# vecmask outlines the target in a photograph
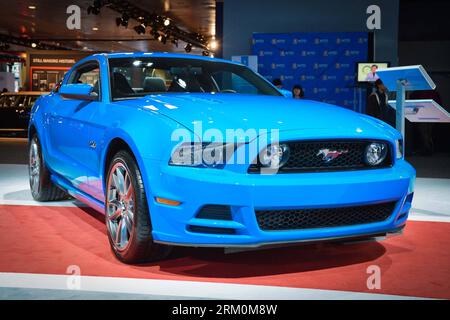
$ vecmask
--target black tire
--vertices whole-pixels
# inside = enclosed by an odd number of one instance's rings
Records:
[[[105,200],[105,217],[107,228],[108,237],[112,250],[120,261],[130,264],[157,261],[167,258],[171,252],[172,248],[171,246],[164,245],[153,242],[152,235],[152,228],[147,200],[144,186],[141,174],[137,164],[134,158],[129,152],[123,150],[117,152],[110,163],[106,180]],[[114,200],[118,196],[117,188],[111,188],[115,191],[110,191],[111,182],[115,179],[111,176],[118,166],[126,169],[130,179],[129,183],[134,189],[133,209],[134,209],[131,232],[127,232],[129,239],[125,248],[121,248],[113,238],[115,223],[112,227],[110,220],[109,207],[111,211],[117,210],[116,205],[109,205],[110,194],[114,192]],[[126,177],[123,184],[125,189],[127,184]],[[117,225],[116,232],[119,228]]]
[[[34,135],[30,141],[29,146],[29,160],[28,164],[29,174],[29,178],[31,193],[34,200],[43,202],[46,201],[52,201],[61,200],[69,198],[66,192],[53,183],[50,178],[50,173],[46,166],[42,153],[41,146],[37,135]],[[33,153],[38,158],[34,158],[38,163],[32,161]]]

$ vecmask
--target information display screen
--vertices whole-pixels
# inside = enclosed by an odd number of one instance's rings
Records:
[[[385,62],[358,62],[357,65],[357,81],[360,82],[374,82],[379,78],[376,72],[381,69],[385,69],[389,67],[389,63]]]

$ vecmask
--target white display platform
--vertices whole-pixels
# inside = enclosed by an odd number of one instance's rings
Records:
[[[436,123],[450,123],[450,114],[445,109],[432,99],[422,99],[420,100],[405,100],[404,104],[405,112],[405,117],[411,122]],[[389,100],[388,103],[392,108],[396,109],[396,100]]]
[[[432,79],[421,65],[414,66],[407,66],[395,67],[377,70],[377,74],[383,82],[384,85],[391,91],[397,91],[398,80],[403,81],[402,85],[403,85],[406,91],[427,90],[434,90],[436,86]]]
[[[401,132],[404,139],[405,137],[405,109],[406,91],[425,90],[433,90],[437,87],[425,70],[421,65],[416,65],[414,66],[409,66],[395,67],[379,70],[377,74],[385,86],[391,91],[396,91],[396,129]]]

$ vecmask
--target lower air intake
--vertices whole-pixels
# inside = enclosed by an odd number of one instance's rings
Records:
[[[256,216],[260,229],[268,231],[283,230],[312,229],[315,228],[324,228],[348,226],[366,224],[384,221],[390,217],[395,207],[396,202],[388,202],[379,204],[371,205],[344,207],[308,209],[280,210],[256,210]]]

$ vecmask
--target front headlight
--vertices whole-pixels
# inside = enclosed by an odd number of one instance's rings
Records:
[[[396,159],[402,159],[403,157],[403,140],[396,140]]]
[[[387,155],[388,149],[387,145],[385,143],[379,142],[372,142],[366,147],[365,152],[365,161],[368,165],[373,166],[379,165],[379,164],[383,162]]]
[[[223,168],[234,152],[235,148],[235,144],[214,143],[200,142],[196,143],[187,142],[177,146],[173,151],[168,165],[180,166],[199,167],[207,168],[206,167],[219,169]]]

